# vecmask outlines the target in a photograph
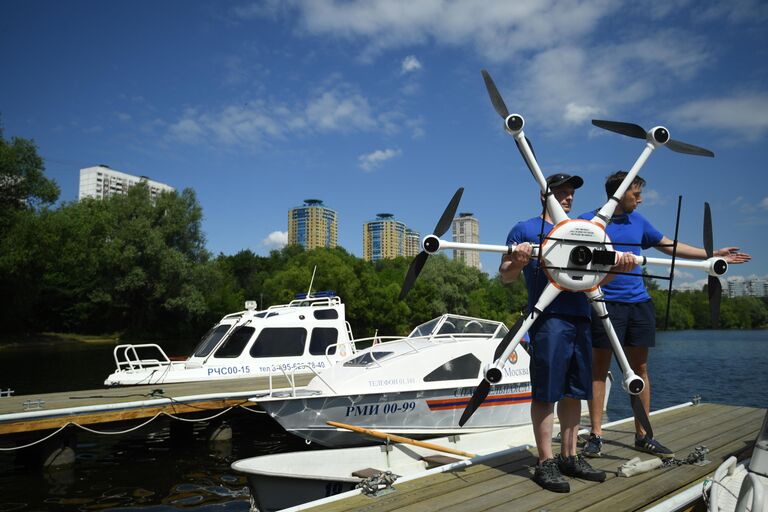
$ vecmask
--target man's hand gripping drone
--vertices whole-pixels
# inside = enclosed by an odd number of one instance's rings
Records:
[[[593,120],[594,126],[647,141],[645,147],[615,193],[591,220],[570,219],[549,189],[529,142],[523,131],[524,120],[521,115],[509,112],[490,75],[483,69],[482,74],[494,108],[504,120],[505,129],[513,138],[527,166],[545,198],[546,207],[555,225],[539,244],[534,244],[531,256],[539,259],[540,265],[549,281],[531,312],[506,335],[495,351],[493,363],[485,368],[483,380],[478,385],[459,422],[462,427],[489,394],[490,386],[501,381],[503,366],[524,335],[535,321],[562,291],[585,292],[595,312],[602,321],[623,374],[623,386],[632,396],[641,393],[645,386],[644,382],[630,367],[607,313],[599,285],[623,254],[614,250],[605,229],[620,199],[625,193],[652,152],[658,147],[665,146],[677,152],[703,156],[715,156],[711,151],[671,139],[666,128],[659,126],[646,131],[638,125],[620,122]],[[455,194],[442,216],[433,234],[425,236],[422,242],[423,251],[411,262],[400,296],[404,297],[413,285],[429,255],[445,249],[457,249],[512,254],[517,246],[506,246],[450,242],[439,238],[446,232],[456,210],[464,188],[460,188]],[[675,266],[705,270],[710,276],[722,276],[727,270],[727,262],[722,258],[712,258],[711,246],[707,251],[709,259],[702,261],[656,258],[633,255],[637,265],[654,265]],[[633,400],[634,407],[640,400]]]

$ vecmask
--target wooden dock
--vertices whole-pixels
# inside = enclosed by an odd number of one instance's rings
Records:
[[[527,450],[448,472],[439,473],[394,484],[394,491],[375,497],[357,495],[315,506],[308,504],[300,509],[318,512],[336,512],[351,511],[448,512],[528,510],[535,511],[625,511],[644,510],[657,504],[693,485],[699,484],[732,454],[750,454],[766,411],[761,409],[712,404],[704,404],[679,408],[652,415],[655,435],[674,451],[677,458],[684,459],[696,446],[705,445],[709,450],[708,457],[712,462],[705,466],[689,465],[661,468],[628,478],[617,477],[617,467],[637,455],[644,460],[653,456],[633,450],[634,426],[629,420],[604,429],[603,458],[589,460],[593,465],[608,472],[607,480],[602,483],[587,482],[570,478],[571,493],[559,494],[543,490],[529,478],[537,461],[535,449]]]
[[[92,390],[0,397],[0,435],[12,434],[57,429],[71,422],[86,425],[134,420],[148,419],[159,413],[177,414],[203,413],[207,415],[231,407],[241,405],[257,405],[246,401],[251,397],[269,388],[269,379],[265,377],[202,382],[115,387]],[[307,374],[296,374],[296,386],[306,385],[313,375]],[[272,379],[273,388],[288,387],[288,381],[282,377]]]

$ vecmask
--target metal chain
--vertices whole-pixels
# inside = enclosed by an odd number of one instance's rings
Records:
[[[693,451],[684,459],[670,458],[663,459],[662,464],[663,468],[684,465],[705,465],[711,462],[707,457],[709,450],[705,445],[695,446]]]
[[[370,495],[376,495],[376,493],[387,488],[391,488],[394,482],[400,476],[394,474],[390,471],[384,471],[376,474],[364,479],[355,486],[359,488],[363,494]]]

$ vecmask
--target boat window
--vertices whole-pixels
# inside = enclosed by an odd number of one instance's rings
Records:
[[[323,310],[317,310],[313,312],[316,319],[324,320],[333,319],[338,319],[339,316],[337,310],[333,309],[327,309]]]
[[[408,337],[417,337],[426,336],[430,335],[438,322],[442,318],[437,318],[430,321],[420,325],[415,328]]]
[[[446,320],[442,325],[439,330],[437,334],[454,334],[459,332],[457,329],[455,324],[449,320]]]
[[[215,326],[204,335],[193,353],[193,357],[204,357],[208,355],[232,326],[232,324],[221,324],[216,326]]]
[[[465,354],[463,356],[453,359],[438,367],[423,378],[425,382],[477,378],[481,364],[480,360],[472,354]]]
[[[240,326],[235,329],[214,354],[214,358],[237,358],[242,352],[255,331],[255,327],[245,326]]]
[[[371,364],[375,361],[379,361],[394,353],[391,351],[378,351],[376,352],[367,352],[364,354],[348,361],[343,364],[344,367],[362,367],[367,366]]]
[[[251,357],[265,357],[298,356],[303,355],[308,331],[304,328],[263,328],[250,350]]]
[[[338,337],[338,332],[336,328],[315,328],[312,332],[309,351],[312,355],[326,355],[326,348],[330,345],[337,343]],[[329,350],[329,354],[335,354],[337,347],[333,347]]]

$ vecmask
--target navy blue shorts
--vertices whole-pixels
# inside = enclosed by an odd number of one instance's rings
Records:
[[[605,302],[609,317],[619,340],[623,347],[655,347],[655,334],[656,330],[655,309],[652,300],[642,302],[631,303],[613,302]],[[612,348],[609,339],[600,319],[593,315],[592,320],[592,345],[596,348]]]
[[[530,330],[531,344],[531,356],[530,369],[533,399],[546,402],[555,402],[565,397],[582,400],[592,399],[592,378],[591,374],[592,354],[590,323],[587,318],[556,315],[545,315],[536,321]]]

